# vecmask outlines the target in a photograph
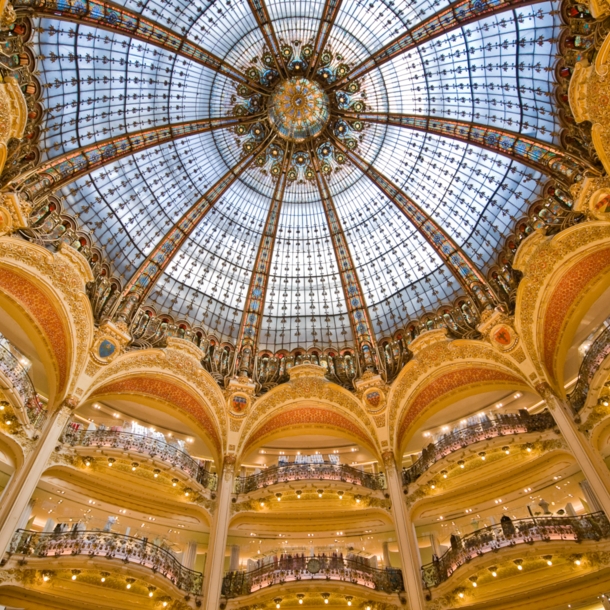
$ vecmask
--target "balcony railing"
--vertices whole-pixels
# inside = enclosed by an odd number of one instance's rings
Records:
[[[513,521],[509,519],[503,522],[480,529],[462,538],[453,535],[451,539],[451,547],[438,559],[421,567],[424,587],[435,587],[446,581],[458,568],[478,556],[497,551],[502,548],[539,541],[571,541],[598,540],[610,537],[610,523],[602,511],[591,514],[573,517],[533,517]]]
[[[148,436],[119,431],[105,430],[88,431],[84,430],[73,430],[68,426],[63,435],[63,442],[71,446],[75,446],[118,449],[147,455],[157,460],[165,462],[182,471],[205,488],[216,491],[217,481],[217,475],[206,471],[199,462],[183,451],[163,441]]]
[[[501,436],[542,431],[554,427],[555,423],[550,412],[546,410],[540,413],[531,415],[519,414],[512,414],[498,415],[485,420],[478,424],[465,427],[443,436],[423,449],[421,457],[411,466],[402,472],[403,484],[408,485],[414,482],[431,466],[446,456],[473,444]]]
[[[222,595],[227,598],[243,596],[274,585],[297,581],[317,580],[347,582],[387,593],[395,593],[404,590],[401,570],[392,568],[378,569],[366,565],[366,559],[345,559],[340,556],[315,555],[307,557],[303,555],[288,556],[284,555],[270,564],[249,572],[241,571],[228,572],[223,579]]]
[[[10,382],[21,398],[30,425],[37,429],[40,429],[45,420],[47,412],[39,398],[36,392],[33,384],[25,368],[21,365],[19,361],[11,352],[4,343],[8,341],[4,337],[0,342],[0,369],[4,375]]]
[[[146,567],[168,579],[177,587],[188,594],[201,595],[203,580],[202,574],[185,567],[173,556],[171,552],[146,540],[116,533],[93,531],[73,531],[65,533],[46,533],[23,530],[17,530],[9,548],[9,555],[19,554],[34,557],[56,557],[80,555],[121,560],[125,563],[133,563]]]
[[[385,488],[385,477],[383,473],[368,473],[346,465],[339,465],[327,463],[319,464],[293,464],[286,466],[275,466],[265,469],[263,472],[236,479],[235,493],[248,493],[275,484],[303,480],[323,480],[340,481],[365,487],[374,490],[380,490]]]
[[[600,333],[588,350],[580,366],[577,382],[572,392],[568,397],[571,404],[575,411],[578,411],[584,407],[588,394],[590,384],[603,362],[610,354],[610,324]]]

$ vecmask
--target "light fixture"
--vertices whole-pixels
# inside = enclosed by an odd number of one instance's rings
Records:
[[[329,603],[329,599],[330,595],[329,593],[321,593],[323,600],[324,598],[324,603],[327,604]]]
[[[305,596],[304,594],[297,594],[298,603],[301,604],[303,604],[303,600]]]
[[[532,451],[532,447],[531,444],[528,443],[526,446],[526,450],[527,452],[531,452]]]
[[[360,503],[361,499],[361,496],[357,495],[356,497],[355,495],[355,499],[356,503]]]
[[[172,486],[175,487],[178,485],[176,484],[180,481],[176,478],[173,478],[172,481]]]
[[[275,495],[278,501],[281,501],[282,495],[282,493],[281,492],[277,492]]]
[[[131,470],[134,471],[136,471],[139,466],[139,463],[135,462],[132,462],[131,466]]]
[[[157,478],[159,475],[161,471],[160,469],[156,469],[153,471],[154,475],[153,473],[154,478]]]
[[[481,458],[484,462],[486,458],[486,452],[484,451],[482,451],[477,454],[481,457]]]
[[[552,555],[546,555],[542,557],[546,562],[548,566],[552,566]]]
[[[502,451],[504,451],[507,456],[510,452],[510,448],[508,446],[504,446],[503,448],[502,446]]]
[[[94,459],[91,457],[85,457],[84,460],[85,466],[89,467],[93,463]]]
[[[323,490],[319,489],[317,491],[319,499],[320,498],[322,498],[323,494]]]
[[[282,598],[276,597],[278,598],[274,598],[274,600],[273,600],[275,604],[276,609],[279,609],[281,604]]]
[[[77,569],[72,569],[71,571],[72,577],[71,575],[71,580],[75,581],[77,578],[77,577],[81,572],[81,570]]]
[[[574,564],[578,566],[580,566],[582,562],[582,560],[581,562],[582,556],[580,555],[576,555],[574,560]]]
[[[344,492],[343,491],[339,491],[337,492],[340,500],[342,500],[344,495]]]
[[[461,592],[458,594],[460,598],[464,598],[464,594],[465,593]]]
[[[461,468],[463,469],[465,464],[466,463],[462,460],[459,460],[457,463],[460,467]]]
[[[365,610],[372,610],[372,608],[371,604],[367,604],[365,607]]]
[[[149,592],[148,595],[149,597],[153,597],[154,593],[154,592],[156,589],[156,587],[151,585],[147,587]]]
[[[131,589],[133,582],[134,584],[136,579],[132,578],[127,578],[126,581],[126,587],[127,589]]]
[[[497,577],[497,568],[496,566],[492,566],[488,568],[489,571],[494,578]]]
[[[477,577],[476,575],[474,576],[469,577],[469,579],[471,582],[473,587],[476,588],[477,586],[478,575]]]
[[[103,584],[105,582],[107,578],[110,574],[109,572],[101,572],[101,576],[100,580]]]
[[[48,582],[51,579],[52,573],[51,571],[43,571],[42,573],[42,577],[44,582]]]
[[[521,559],[517,559],[512,562],[517,566],[517,569],[521,571],[523,569],[522,562],[523,564],[523,560]]]
[[[189,497],[193,490],[190,488],[186,488],[184,491],[185,496],[188,497]]]
[[[261,501],[260,504],[261,507],[264,507],[265,505],[264,501]]]
[[[114,458],[108,458],[108,466],[110,467],[117,461]]]
[[[297,490],[296,493],[297,499],[300,499],[301,497],[302,492],[301,490]]]
[[[436,483],[435,481],[431,481],[430,483],[430,487],[433,491],[436,487]]]
[[[446,479],[448,475],[447,471],[446,470],[442,470],[441,473],[444,479]]]

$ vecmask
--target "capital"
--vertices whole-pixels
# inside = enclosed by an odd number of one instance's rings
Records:
[[[391,450],[387,450],[382,453],[382,458],[386,469],[392,468],[396,469],[396,464],[394,452]]]
[[[62,403],[62,407],[65,407],[73,411],[79,406],[79,400],[77,396],[73,395],[67,395]]]
[[[546,382],[542,382],[535,386],[535,388],[539,395],[546,400],[550,398],[555,398],[555,395],[550,385]]]

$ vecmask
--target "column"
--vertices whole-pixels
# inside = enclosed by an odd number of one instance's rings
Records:
[[[417,540],[413,524],[411,523],[404,497],[400,475],[397,469],[393,452],[389,451],[383,454],[384,463],[386,468],[386,480],[392,506],[392,510],[397,536],[404,584],[410,610],[425,610],[421,580],[421,570]]]
[[[75,397],[68,397],[60,408],[50,415],[43,429],[40,439],[25,459],[23,464],[12,476],[7,486],[0,509],[0,559],[7,549],[43,473],[49,458],[54,450],[68,420],[77,403]]]
[[[204,598],[204,610],[218,610],[224,573],[224,562],[230,516],[231,500],[234,484],[235,455],[230,455],[224,456],[222,472],[218,482],[217,504],[213,519],[209,542],[205,568],[204,587],[205,591]]]
[[[382,543],[382,547],[383,559],[385,567],[392,567],[391,562],[389,550],[389,544],[387,540]]]
[[[193,570],[196,562],[197,552],[197,546],[198,546],[196,541],[190,541],[184,553],[182,563],[186,568]]]
[[[231,546],[231,550],[230,561],[229,571],[239,571],[240,550],[240,546],[235,544]]]
[[[545,400],[564,439],[582,471],[605,514],[610,518],[610,472],[599,454],[579,430],[574,420],[571,408],[567,403],[556,395],[546,382],[536,387],[537,391]]]

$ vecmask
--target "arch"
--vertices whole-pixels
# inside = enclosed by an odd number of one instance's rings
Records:
[[[76,251],[67,255],[60,253],[54,255],[42,247],[12,238],[4,237],[0,239],[0,304],[30,338],[44,367],[49,383],[49,401],[51,405],[57,400],[61,400],[74,384],[78,373],[83,367],[93,334],[93,321],[88,300],[84,292],[85,278],[77,265],[81,262],[72,259],[80,256]]]
[[[538,370],[558,392],[563,393],[563,367],[565,358],[579,324],[593,303],[610,285],[610,222],[593,221],[569,228],[549,240],[537,234],[530,236],[516,257],[515,266],[525,274],[518,291],[515,318],[515,325],[533,359],[537,362]]]
[[[94,388],[86,397],[86,401],[117,399],[129,399],[158,410],[167,412],[177,417],[190,426],[194,426],[201,432],[214,454],[214,459],[218,467],[222,446],[220,431],[208,405],[189,384],[168,372],[162,371],[140,372],[122,376],[116,379],[110,380]]]
[[[364,443],[377,455],[378,453],[374,442],[362,428],[341,412],[318,402],[302,399],[303,404],[292,403],[279,411],[275,410],[272,415],[258,425],[248,437],[242,448],[242,455],[269,441],[282,437],[304,434],[313,429],[319,435],[322,429],[331,430],[342,437]]]
[[[20,443],[18,442],[10,435],[0,431],[0,451],[9,457],[12,462],[11,466],[16,470],[21,467],[25,459],[25,455],[24,450]]]
[[[242,455],[246,446],[251,444],[250,438],[277,414],[283,416],[275,421],[274,427],[268,427],[269,435],[275,430],[291,425],[282,413],[286,411],[294,413],[294,425],[309,425],[304,421],[305,415],[296,415],[297,411],[307,408],[312,409],[309,415],[312,419],[312,426],[317,421],[321,424],[332,426],[329,422],[329,416],[318,411],[334,412],[355,427],[353,433],[371,448],[375,455],[379,454],[377,435],[359,400],[349,391],[324,378],[324,369],[315,365],[301,365],[290,370],[291,380],[287,383],[277,386],[257,400],[241,427],[237,453]]]

